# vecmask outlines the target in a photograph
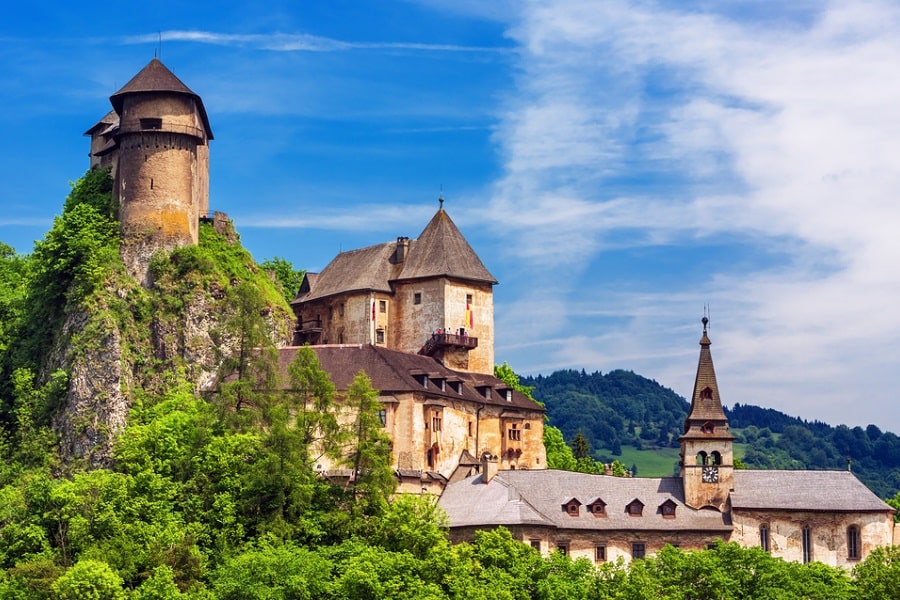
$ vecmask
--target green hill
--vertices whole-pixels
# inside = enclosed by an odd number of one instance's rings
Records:
[[[559,428],[569,443],[580,432],[586,439],[595,458],[604,462],[619,461],[629,468],[635,465],[638,476],[660,476],[673,474],[678,458],[678,439],[690,406],[687,400],[656,382],[629,371],[617,370],[608,373],[562,370],[552,374],[521,378],[522,385],[534,387],[533,396],[546,405],[550,424]],[[870,489],[883,498],[894,497],[900,490],[900,437],[871,425],[865,428],[842,425],[833,426],[817,421],[809,422],[768,408],[737,404],[726,411],[733,433],[737,436],[736,455],[746,467],[765,469],[847,469],[849,463],[852,470]]]

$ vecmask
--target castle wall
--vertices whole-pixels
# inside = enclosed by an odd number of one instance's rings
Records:
[[[478,347],[469,351],[465,357],[454,358],[448,357],[447,366],[459,370],[492,374],[494,366],[494,332],[492,287],[487,284],[481,285],[444,278],[399,282],[396,286],[394,310],[391,315],[390,326],[389,347],[406,352],[416,353],[428,339],[432,333],[439,329],[455,333],[461,328],[465,329],[469,336],[478,338]],[[466,317],[467,297],[471,297],[472,301],[469,305],[472,312],[473,327],[469,327]],[[421,302],[415,302],[417,293]]]
[[[810,527],[812,546],[811,559],[832,566],[851,568],[859,563],[859,559],[848,558],[848,527],[853,526],[859,527],[861,544],[860,556],[864,558],[876,547],[891,545],[893,538],[893,518],[887,513],[854,513],[766,510],[753,510],[740,509],[732,511],[734,531],[731,539],[746,547],[760,547],[760,525],[768,524],[770,551],[772,555],[791,561],[803,562],[802,532],[804,527]]]

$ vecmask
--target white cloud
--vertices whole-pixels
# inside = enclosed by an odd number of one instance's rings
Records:
[[[691,318],[703,301],[722,307],[717,324],[728,354],[718,358],[728,371],[732,400],[773,406],[788,412],[802,405],[806,417],[857,422],[889,418],[879,408],[893,398],[899,378],[900,300],[900,202],[900,77],[900,7],[887,2],[825,3],[804,20],[775,15],[769,20],[736,20],[725,14],[691,12],[688,8],[640,2],[561,1],[527,5],[509,32],[522,49],[516,91],[511,93],[495,138],[502,147],[507,172],[494,188],[493,215],[510,235],[508,247],[541,272],[573,278],[612,246],[702,245],[708,239],[732,236],[745,259],[731,266],[723,259],[699,289],[661,288],[653,280],[641,281],[641,289],[595,299],[621,317],[618,323],[604,319],[605,331],[566,336],[530,368],[566,362],[601,369],[631,356],[637,364],[690,379],[693,347],[673,366],[667,366],[673,335],[685,335],[675,324]],[[574,287],[563,280],[557,300],[565,320],[553,337],[588,319],[567,294]],[[625,193],[610,193],[634,168],[643,169],[645,180],[632,183]],[[558,242],[553,253],[538,253],[533,240],[552,238]],[[761,261],[774,247],[789,253],[780,262]]]

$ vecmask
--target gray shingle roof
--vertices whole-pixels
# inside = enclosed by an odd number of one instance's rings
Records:
[[[771,509],[817,511],[854,511],[877,512],[894,510],[872,492],[849,471],[798,471],[776,470],[735,470],[734,475],[734,490],[731,494],[731,504],[734,509]]]
[[[300,293],[293,303],[303,302],[323,298],[340,293],[355,291],[377,291],[391,293],[392,289],[389,282],[395,271],[399,271],[399,267],[390,261],[396,250],[396,242],[392,242],[339,253],[319,274],[309,273],[306,277]]]
[[[730,531],[731,525],[728,516],[711,509],[695,510],[685,505],[680,478],[623,478],[550,470],[500,471],[486,486],[480,475],[447,485],[438,503],[447,512],[451,527],[506,525],[538,525],[569,529],[654,531]],[[596,516],[582,507],[577,516],[569,515],[563,508],[563,504],[574,498],[586,506],[599,498],[606,503],[606,516]],[[676,505],[675,518],[664,518],[658,507],[669,499]],[[644,504],[643,516],[634,516],[626,513],[626,506],[636,499]]]
[[[366,291],[393,292],[392,282],[442,276],[493,284],[497,283],[445,211],[440,208],[416,240],[410,240],[408,252],[404,262],[398,263],[396,259],[397,241],[340,253],[318,274],[307,274],[300,292],[291,304],[297,304],[349,292]]]
[[[496,284],[497,280],[491,275],[443,208],[440,208],[416,240],[411,242],[409,254],[397,279],[412,279],[443,276]]]

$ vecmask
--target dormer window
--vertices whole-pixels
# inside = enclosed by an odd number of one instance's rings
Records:
[[[677,505],[673,500],[668,499],[661,504],[659,508],[663,518],[674,519]]]
[[[642,513],[644,505],[639,499],[635,499],[626,506],[626,512],[631,516],[642,516]]]
[[[505,392],[505,398],[507,402],[511,402],[513,396],[512,389],[506,389]]]
[[[711,400],[713,398],[713,394],[711,389],[710,387],[706,387],[701,391],[700,395],[701,399],[707,400]]]
[[[477,386],[477,390],[483,397],[487,399],[491,399],[491,387],[489,386]]]
[[[606,503],[599,498],[587,505],[587,511],[592,514],[596,517],[607,517],[606,508]]]
[[[714,427],[712,423],[708,422],[705,422],[701,427],[701,429],[702,433],[707,434],[712,434],[714,431]]]
[[[573,498],[568,501],[562,505],[562,510],[571,516],[579,516],[580,512],[580,507],[582,503],[576,498]]]

